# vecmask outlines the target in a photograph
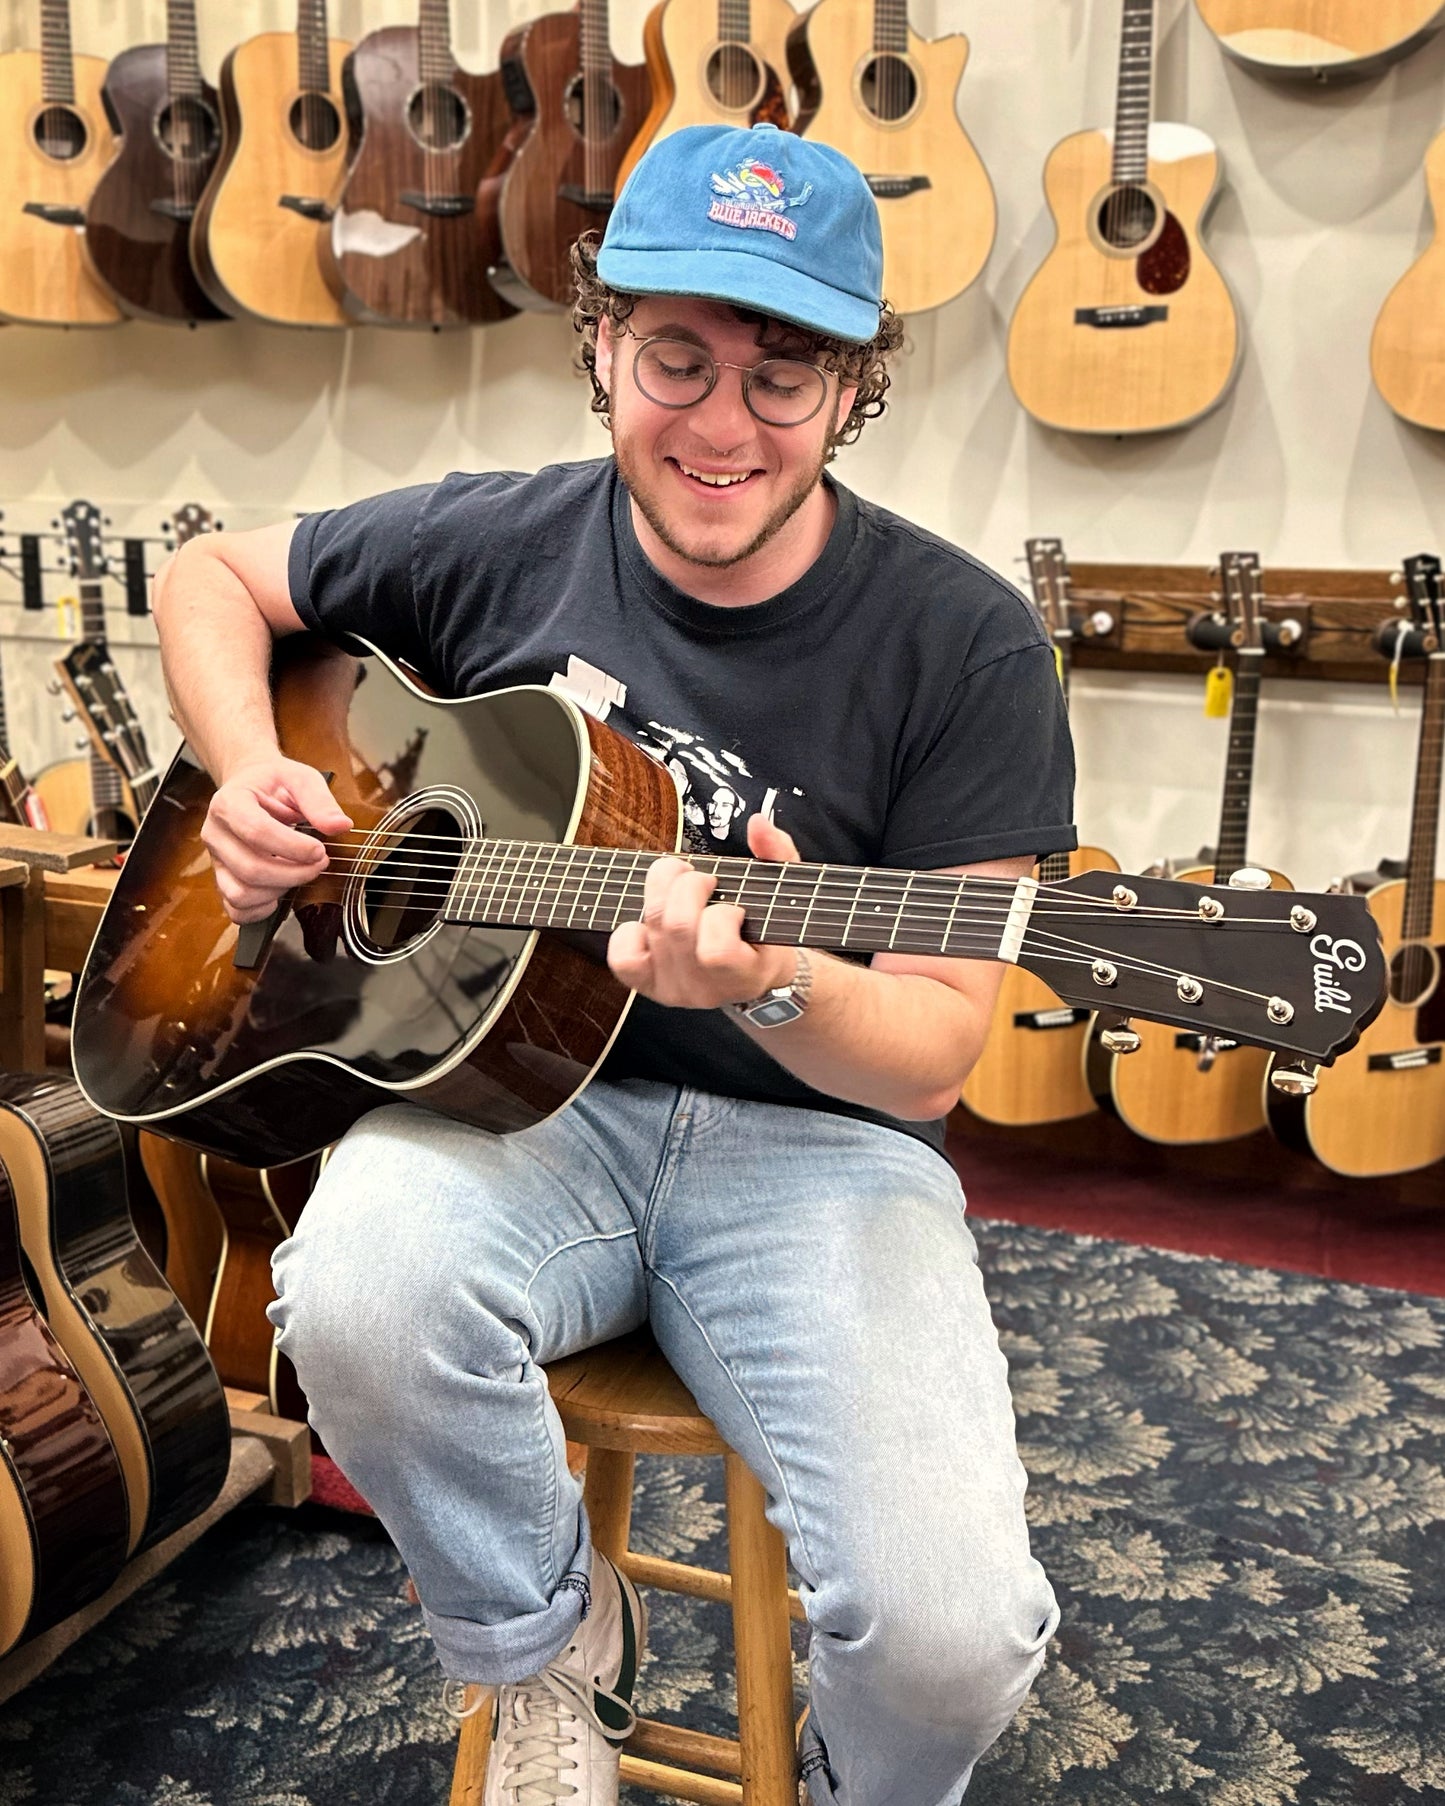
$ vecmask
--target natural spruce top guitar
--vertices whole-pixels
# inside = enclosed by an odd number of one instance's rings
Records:
[[[214,787],[189,749],[178,754],[121,870],[79,986],[71,1038],[76,1074],[97,1107],[253,1166],[275,1164],[323,1148],[375,1104],[401,1096],[499,1133],[526,1127],[568,1103],[604,1058],[632,997],[609,973],[599,937],[640,914],[647,866],[681,844],[680,802],[670,771],[559,692],[530,685],[449,703],[429,698],[381,655],[362,663],[301,635],[278,644],[273,680],[281,749],[326,774],[355,831],[328,845],[331,867],[264,921],[239,931],[226,919],[199,835]],[[1363,900],[1347,896],[1282,896],[1088,872],[1059,884],[702,857],[723,898],[742,905],[749,939],[862,953],[893,949],[1024,963],[1067,1003],[1150,1015],[1189,1031],[1226,1034],[1282,1050],[1306,1066],[1338,1056],[1380,1007],[1385,971]],[[1343,940],[1370,950],[1325,1009],[1314,979],[1320,944]]]
[[[1236,375],[1241,341],[1238,319],[1227,287],[1199,240],[1201,224],[1218,186],[1221,160],[1207,135],[1188,124],[1153,124],[1154,0],[1123,0],[1115,128],[1075,134],[1058,144],[1045,166],[1045,191],[1056,228],[1056,243],[1025,291],[1011,323],[1008,350],[1009,378],[1022,405],[1044,424],[1068,431],[1124,435],[1178,428],[1197,420],[1221,402]]]
[[[1420,47],[1440,27],[1445,11],[1439,0],[1197,0],[1200,14],[1227,54],[1261,74],[1318,80],[1372,75]]]

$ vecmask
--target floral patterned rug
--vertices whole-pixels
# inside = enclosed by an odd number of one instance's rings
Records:
[[[974,1226],[1012,1373],[1036,1547],[1061,1597],[1064,1622],[1032,1699],[979,1769],[968,1806],[1153,1806],[1428,1806],[1445,1798],[1445,1302],[985,1221]],[[455,1734],[437,1703],[437,1670],[396,1554],[375,1522],[324,1511],[236,1513],[0,1712],[0,1806],[444,1806]],[[733,1702],[726,1617],[718,1607],[655,1596],[652,1649],[639,1684],[643,1710],[725,1732]],[[720,1463],[680,1459],[644,1463],[633,1540],[642,1550],[722,1565]]]

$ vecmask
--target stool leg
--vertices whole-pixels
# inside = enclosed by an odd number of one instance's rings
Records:
[[[744,1806],[797,1806],[797,1777],[789,1608],[784,1538],[765,1520],[765,1491],[739,1456],[730,1452],[725,1455],[729,1541]]]
[[[588,1450],[584,1498],[594,1546],[620,1567],[628,1551],[633,1492],[634,1456],[630,1453],[593,1447]]]
[[[482,1806],[489,1757],[492,1746],[493,1702],[493,1689],[487,1688],[480,1708],[462,1723],[448,1806]]]

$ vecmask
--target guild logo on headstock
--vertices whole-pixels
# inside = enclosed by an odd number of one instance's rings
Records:
[[[1315,1008],[1317,1012],[1333,1011],[1350,1014],[1351,994],[1337,982],[1340,974],[1360,972],[1366,964],[1366,953],[1357,941],[1335,938],[1320,932],[1311,940],[1310,947],[1316,961],[1314,968]]]

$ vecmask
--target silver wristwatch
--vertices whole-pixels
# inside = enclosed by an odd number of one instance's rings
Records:
[[[807,950],[799,947],[797,953],[794,976],[789,984],[769,990],[754,998],[724,1007],[741,1019],[759,1028],[778,1027],[802,1017],[807,1007],[812,985],[812,968]]]

